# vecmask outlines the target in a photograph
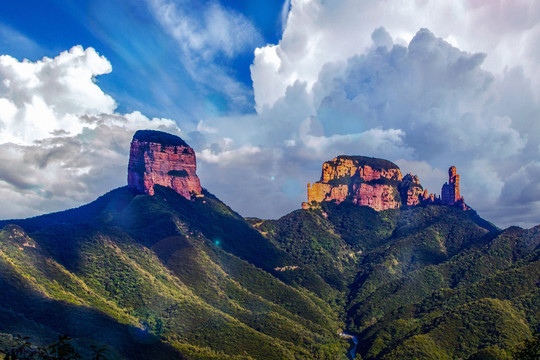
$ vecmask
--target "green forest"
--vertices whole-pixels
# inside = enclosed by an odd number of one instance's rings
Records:
[[[244,219],[207,191],[191,202],[170,189],[157,186],[155,196],[136,194],[124,186],[83,207],[33,218],[0,222],[0,247],[0,349],[5,359],[351,359],[352,343],[337,334],[342,331],[357,336],[356,359],[538,359],[540,252],[540,227],[527,230],[513,227],[502,231],[471,212],[437,204],[377,212],[351,203],[324,203],[309,210],[297,210],[277,220]]]

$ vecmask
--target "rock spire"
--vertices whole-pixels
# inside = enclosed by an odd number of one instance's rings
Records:
[[[171,188],[187,199],[191,199],[202,191],[199,179],[196,174],[196,159],[194,150],[178,136],[154,130],[139,130],[135,134],[131,143],[128,171],[128,187],[145,194],[154,195],[154,185],[159,185]]]
[[[460,177],[455,166],[451,166],[448,171],[449,175],[449,181],[442,186],[441,195],[441,203],[444,205],[461,207],[464,210],[471,209],[465,204],[463,196],[460,196],[459,181]]]

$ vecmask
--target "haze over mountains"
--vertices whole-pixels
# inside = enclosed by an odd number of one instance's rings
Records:
[[[370,359],[422,358],[426,359],[481,358],[509,359],[531,349],[532,340],[539,330],[540,226],[527,230],[515,227],[502,230],[479,217],[460,196],[459,177],[452,166],[440,199],[426,192],[415,175],[404,175],[391,161],[358,156],[341,156],[324,164],[320,181],[308,187],[308,203],[277,220],[244,219],[202,187],[197,176],[195,153],[182,139],[164,132],[138,131],[133,138],[128,169],[128,186],[110,191],[92,203],[79,208],[22,220],[0,221],[0,286],[3,291],[0,306],[0,328],[2,347],[14,346],[14,334],[29,335],[36,344],[48,344],[60,334],[68,333],[81,354],[86,355],[90,345],[110,347],[109,358],[140,359],[346,359],[349,344],[338,336],[339,328],[354,333],[358,339],[357,358]]]

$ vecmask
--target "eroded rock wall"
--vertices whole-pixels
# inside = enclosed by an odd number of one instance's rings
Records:
[[[196,159],[194,150],[179,137],[158,131],[148,130],[139,130],[134,136],[131,144],[128,171],[128,186],[142,193],[154,195],[154,186],[159,185],[171,188],[189,200],[202,191],[199,179],[196,174]]]
[[[403,177],[398,166],[386,160],[360,156],[339,156],[324,163],[320,180],[313,184],[308,184],[307,193],[309,202],[301,204],[303,209],[308,209],[313,205],[323,202],[333,202],[340,203],[344,201],[350,201],[361,206],[368,206],[378,211],[398,208],[402,206],[416,206],[424,204],[436,204],[459,207],[464,210],[470,210],[460,194],[459,183],[459,175],[453,165],[449,170],[449,182],[443,185],[441,198],[424,190],[416,175],[408,174]]]
[[[308,184],[308,205],[304,204],[302,208],[307,208],[312,202],[319,203],[325,201],[332,201],[340,203],[348,199],[357,205],[369,206],[378,211],[400,207],[400,199],[397,185],[402,179],[402,175],[397,165],[385,160],[359,156],[340,156],[324,163],[320,181],[313,184]]]

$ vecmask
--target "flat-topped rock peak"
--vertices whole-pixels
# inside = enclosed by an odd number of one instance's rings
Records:
[[[387,160],[361,156],[340,156],[324,163],[320,181],[313,184],[308,184],[308,204],[329,201],[344,202],[347,198],[357,205],[369,206],[379,211],[399,207],[400,203],[399,194],[393,190],[402,179],[402,175],[398,166]]]
[[[342,155],[324,163],[320,180],[313,184],[308,184],[307,189],[308,202],[301,205],[304,210],[323,202],[338,202],[349,201],[360,206],[368,206],[378,211],[398,208],[404,206],[415,206],[423,204],[439,204],[459,207],[465,210],[470,210],[460,195],[459,186],[459,176],[454,165],[449,170],[449,181],[442,188],[442,197],[435,196],[421,186],[418,176],[410,174],[403,176],[398,166],[387,160],[362,156],[346,156]]]
[[[131,143],[128,170],[128,187],[142,193],[153,195],[155,184],[171,188],[186,198],[191,199],[202,191],[199,179],[196,174],[196,158],[194,150],[183,140],[179,137],[168,133],[152,130],[139,130],[134,135]]]

